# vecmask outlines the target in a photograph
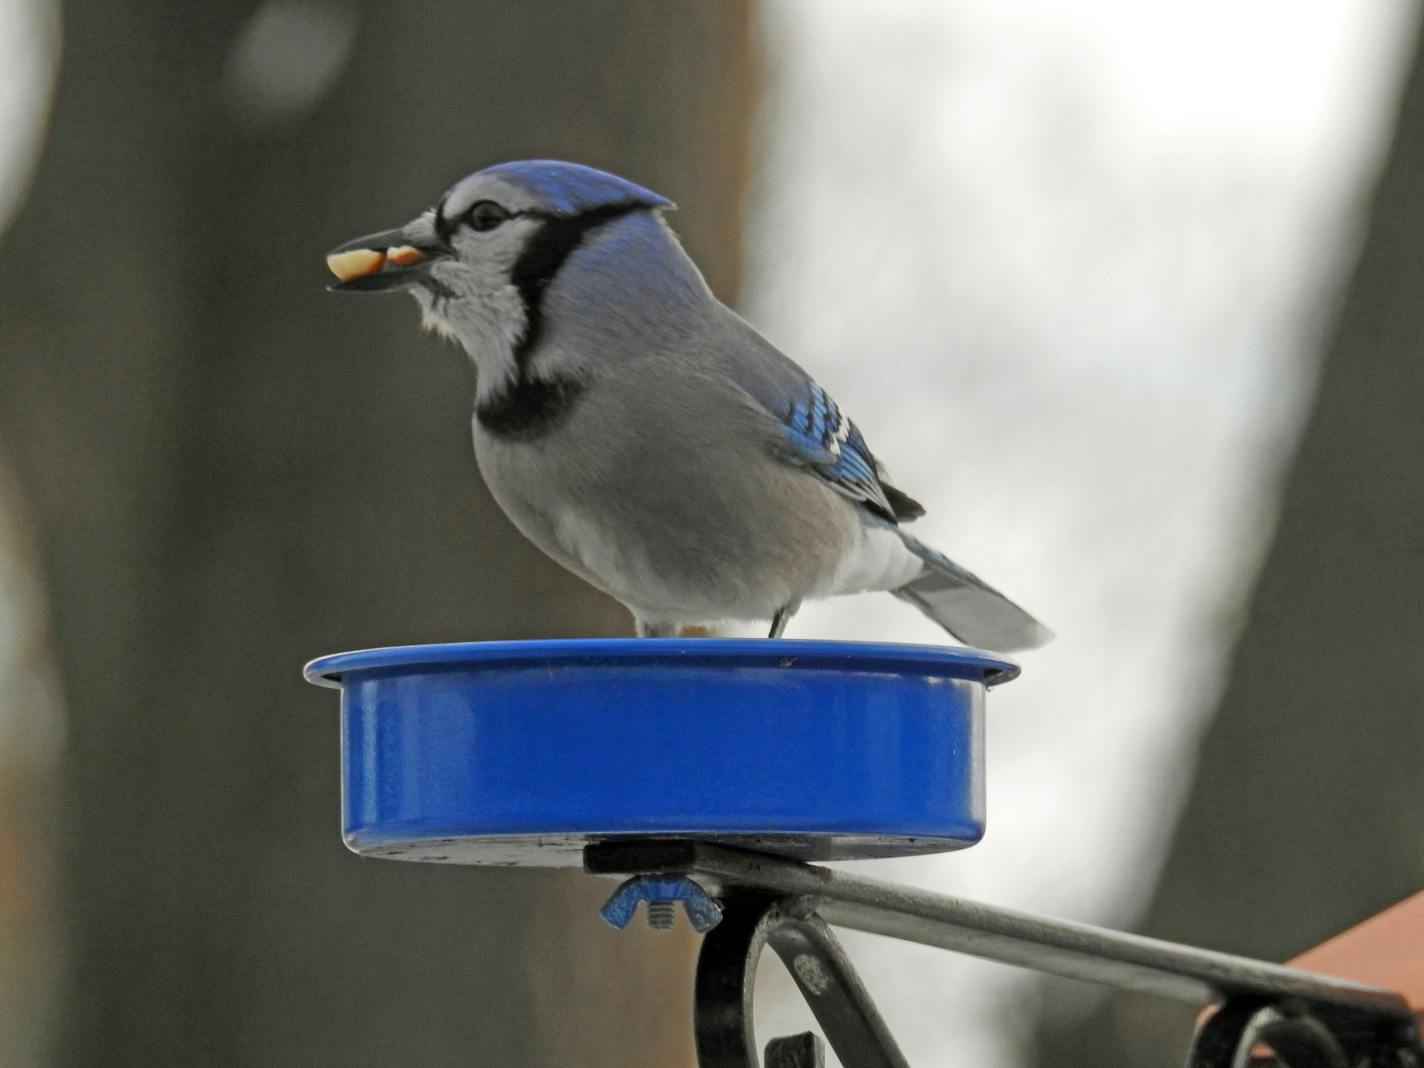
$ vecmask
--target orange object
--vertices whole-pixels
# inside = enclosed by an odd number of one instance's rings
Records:
[[[426,253],[412,246],[389,247],[386,251],[386,262],[398,266],[408,266],[427,258]]]
[[[1419,892],[1289,961],[1290,965],[1297,968],[1383,987],[1400,993],[1416,1015],[1424,1014],[1424,892]]]

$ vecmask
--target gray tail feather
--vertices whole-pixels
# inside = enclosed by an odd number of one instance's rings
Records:
[[[972,645],[996,652],[1008,652],[1041,646],[1053,637],[1052,632],[1027,612],[972,573],[910,535],[900,532],[903,543],[927,565],[918,577],[892,591],[896,596],[913,604],[955,637]]]

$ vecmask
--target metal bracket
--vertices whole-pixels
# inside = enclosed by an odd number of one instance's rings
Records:
[[[1273,1003],[1260,998],[1238,997],[1219,1005],[1198,1028],[1187,1059],[1187,1068],[1244,1068],[1253,1063],[1253,1051],[1268,1047],[1276,1062],[1292,1068],[1418,1068],[1424,1062],[1413,1023],[1394,1028],[1361,1026],[1360,1018],[1343,1017],[1326,1006],[1304,1004],[1287,998]]]
[[[752,1020],[756,966],[763,950],[769,944],[782,960],[843,1064],[860,1068],[909,1068],[880,1015],[833,934],[820,917],[776,896],[757,893],[738,893],[725,898],[723,922],[705,938],[698,960],[694,1016],[697,1048],[700,1068],[758,1068]],[[788,1067],[807,1068],[818,1063],[818,1044],[796,1037],[774,1040],[768,1047],[766,1060],[769,1068],[774,1057]]]
[[[691,840],[598,843],[584,849],[585,870],[593,874],[654,875],[661,881],[691,876],[722,902],[723,919],[704,939],[697,968],[695,1021],[700,1068],[758,1068],[757,1050],[751,1024],[756,962],[768,944],[782,959],[846,1068],[904,1068],[906,1063],[827,923],[1158,996],[1219,1005],[1198,1030],[1186,1068],[1246,1068],[1256,1047],[1266,1046],[1287,1068],[1424,1068],[1417,1023],[1404,1000],[1391,991],[1272,964],[1065,921],[1050,920],[856,876],[779,857]],[[766,1068],[810,1068],[820,1064],[819,1043],[809,1034],[774,1040],[767,1046]]]

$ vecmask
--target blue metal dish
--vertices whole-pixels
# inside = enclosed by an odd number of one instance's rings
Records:
[[[578,865],[583,844],[613,839],[698,838],[812,860],[872,858],[933,852],[972,846],[984,834],[984,713],[986,688],[1017,676],[1016,664],[972,649],[778,639],[601,639],[473,643],[386,648],[322,657],[305,666],[307,680],[342,690],[343,825],[346,844],[358,854],[432,862],[505,865]]]

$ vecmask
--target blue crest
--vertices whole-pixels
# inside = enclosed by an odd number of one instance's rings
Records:
[[[524,188],[547,202],[551,210],[559,214],[575,215],[588,210],[615,204],[637,204],[653,209],[674,207],[671,201],[641,186],[615,175],[585,165],[553,160],[525,160],[503,163],[489,167],[478,173],[496,176]]]

